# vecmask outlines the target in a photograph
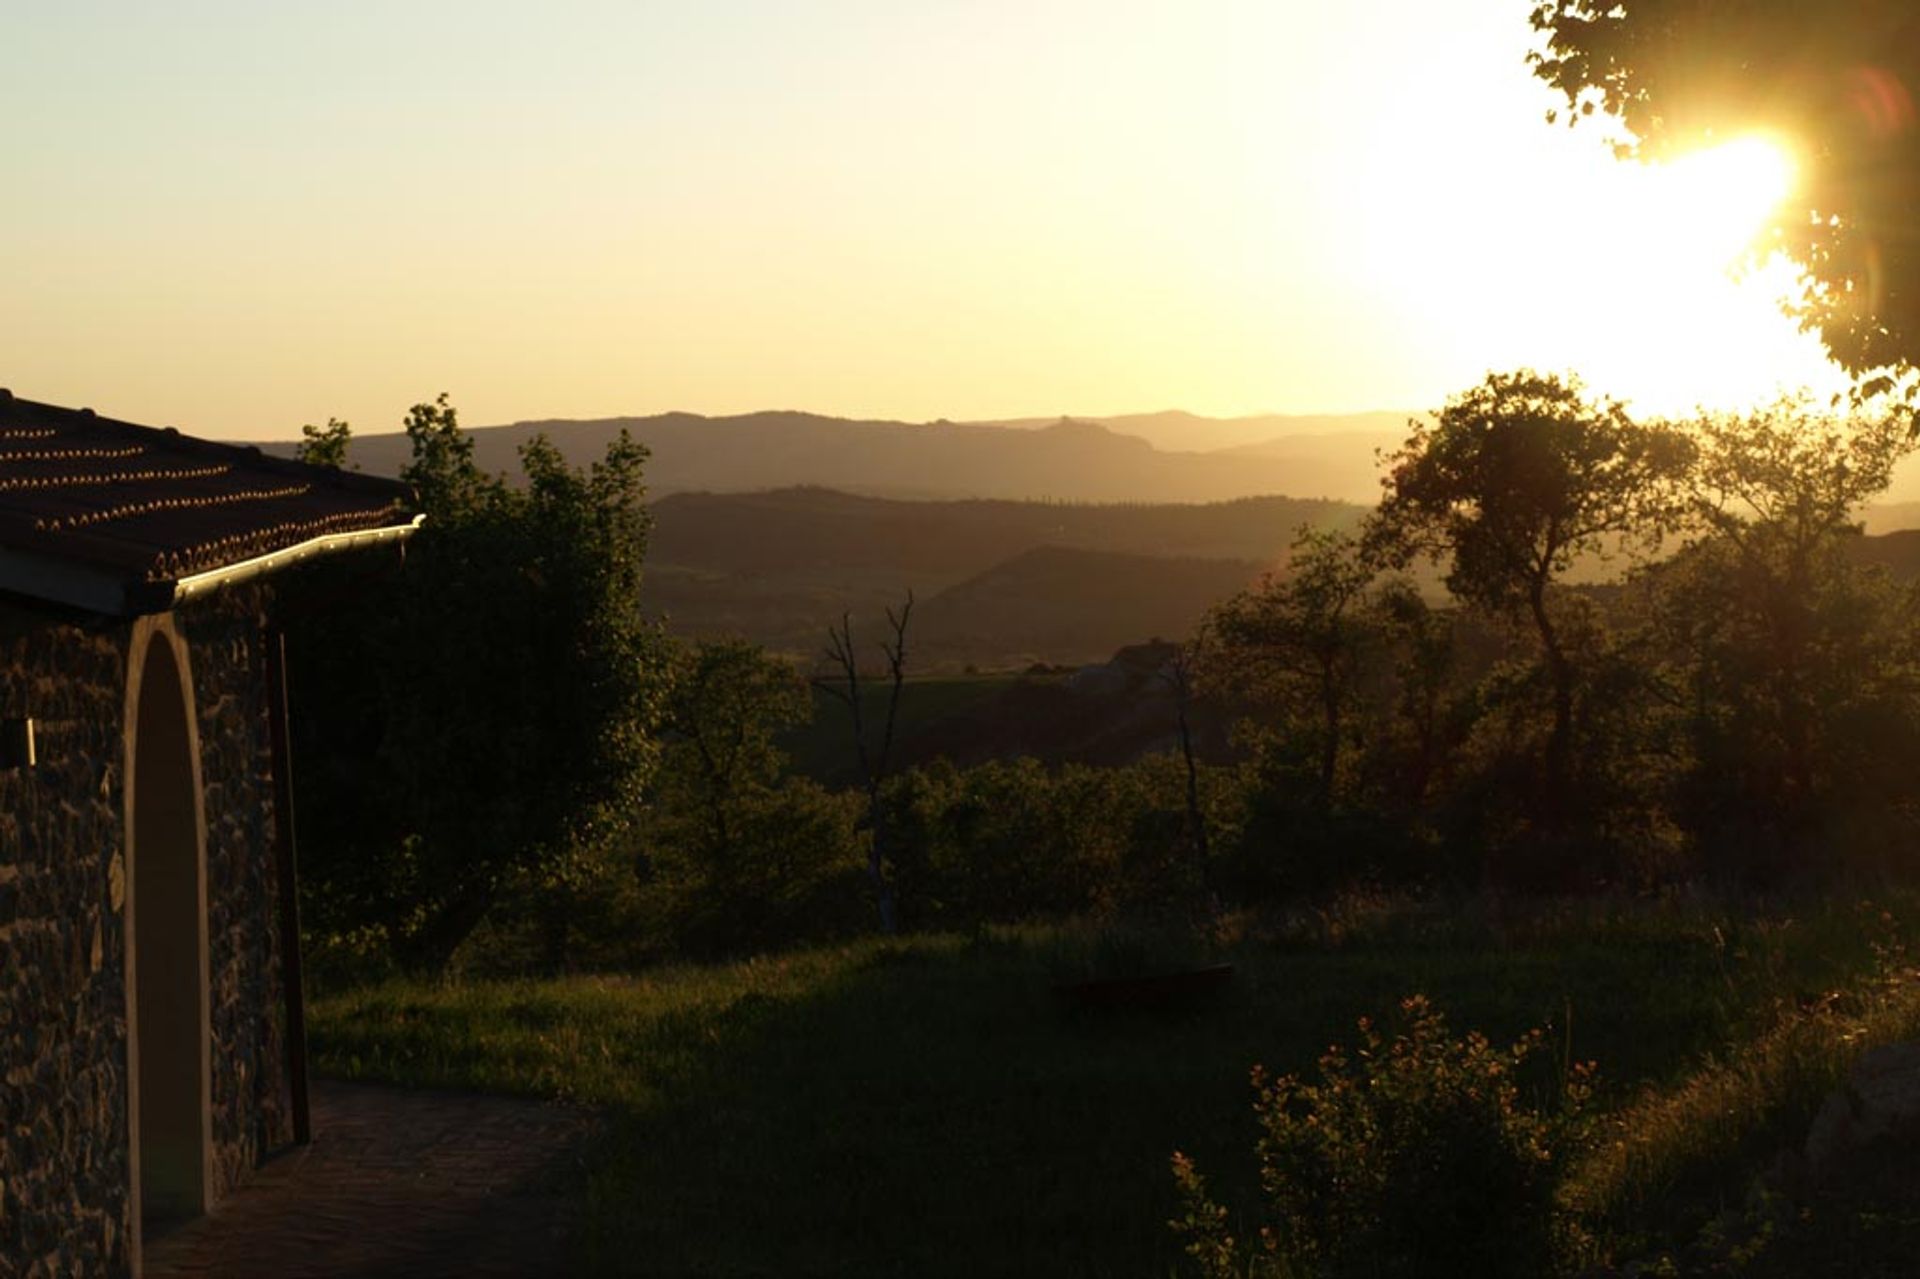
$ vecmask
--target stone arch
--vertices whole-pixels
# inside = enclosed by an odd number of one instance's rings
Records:
[[[144,1233],[203,1213],[211,1202],[210,1033],[205,832],[197,724],[188,649],[168,614],[141,618],[134,624],[129,653],[125,720],[126,972],[130,1212],[136,1258]]]

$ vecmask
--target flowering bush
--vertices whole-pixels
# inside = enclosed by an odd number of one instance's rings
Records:
[[[1172,1161],[1184,1215],[1170,1224],[1187,1238],[1187,1251],[1208,1279],[1247,1275],[1292,1279],[1307,1276],[1541,1275],[1551,1271],[1568,1233],[1555,1204],[1555,1189],[1578,1132],[1589,1091],[1588,1067],[1563,1068],[1559,1103],[1550,1110],[1522,1104],[1519,1076],[1544,1045],[1541,1031],[1533,1030],[1508,1049],[1496,1049],[1478,1032],[1453,1039],[1440,1013],[1418,996],[1402,1002],[1390,1040],[1362,1018],[1357,1049],[1331,1048],[1319,1061],[1320,1083],[1253,1070],[1264,1217],[1252,1241],[1233,1236],[1229,1210],[1213,1201],[1193,1161],[1176,1152]]]

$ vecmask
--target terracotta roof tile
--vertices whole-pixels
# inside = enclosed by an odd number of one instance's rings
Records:
[[[0,551],[116,576],[129,584],[161,584],[235,565],[330,535],[406,527],[413,522],[411,490],[400,483],[266,455],[257,448],[198,439],[169,428],[146,427],[16,398],[0,390]]]

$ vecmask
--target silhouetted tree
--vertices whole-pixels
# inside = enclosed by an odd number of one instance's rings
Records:
[[[1817,412],[1801,401],[1786,401],[1747,415],[1710,415],[1691,424],[1702,450],[1692,481],[1692,502],[1700,533],[1685,551],[1655,574],[1655,609],[1666,652],[1680,669],[1680,705],[1695,765],[1686,798],[1689,821],[1710,840],[1737,845],[1750,870],[1769,873],[1756,837],[1783,855],[1812,833],[1829,796],[1885,766],[1874,755],[1908,755],[1905,733],[1891,740],[1884,733],[1914,717],[1908,595],[1849,555],[1858,507],[1887,486],[1894,463],[1907,446],[1905,425],[1889,416],[1843,419]]]
[[[1240,695],[1307,718],[1316,725],[1316,801],[1322,813],[1333,808],[1348,707],[1368,626],[1359,607],[1374,571],[1361,555],[1359,545],[1348,533],[1302,527],[1295,540],[1286,569],[1218,606],[1208,617],[1209,665],[1214,681]]]
[[[1371,615],[1386,657],[1379,664],[1390,689],[1390,729],[1382,735],[1385,748],[1399,756],[1390,787],[1393,801],[1410,814],[1424,802],[1451,746],[1449,721],[1458,657],[1452,614],[1431,607],[1414,583],[1403,576],[1391,576],[1373,592]]]
[[[296,729],[308,738],[300,813],[318,837],[304,843],[315,890],[331,896],[326,916],[343,928],[380,928],[409,967],[440,967],[493,906],[504,883],[536,868],[625,845],[654,759],[661,680],[657,630],[640,614],[638,592],[649,521],[643,502],[644,449],[622,434],[588,470],[573,469],[543,436],[522,446],[522,485],[479,473],[446,395],[407,414],[415,455],[406,470],[429,516],[398,572],[384,579],[318,564],[307,584],[293,584],[288,606],[298,610],[303,588],[326,601],[306,622],[295,655]]]
[[[816,678],[813,685],[842,702],[848,711],[857,766],[868,801],[866,823],[870,834],[869,873],[884,933],[891,936],[898,930],[894,890],[886,872],[886,858],[889,853],[887,811],[881,796],[888,776],[907,659],[906,636],[915,598],[910,589],[900,610],[886,609],[890,637],[881,642],[890,682],[881,737],[877,749],[869,749],[861,687],[862,678],[848,615],[843,614],[839,627],[829,629],[825,655],[831,672]]]
[[[1208,825],[1200,794],[1199,771],[1193,735],[1192,712],[1196,691],[1196,671],[1203,663],[1207,637],[1204,630],[1201,635],[1177,646],[1158,676],[1167,686],[1175,701],[1177,731],[1184,773],[1185,824],[1191,852],[1196,886],[1204,896],[1208,888],[1209,836]]]
[[[702,815],[704,828],[699,838],[708,860],[724,878],[735,849],[741,803],[747,792],[769,788],[777,782],[785,758],[774,745],[774,733],[803,719],[808,709],[804,686],[793,670],[745,640],[701,641],[676,652],[664,725],[669,745],[659,784],[679,787],[692,802],[688,806]]]
[[[1691,453],[1686,437],[1668,428],[1636,424],[1617,401],[1589,403],[1578,380],[1524,371],[1495,375],[1449,402],[1430,425],[1416,421],[1405,445],[1387,459],[1384,499],[1368,535],[1377,552],[1401,564],[1423,553],[1448,563],[1447,586],[1463,602],[1494,614],[1528,619],[1535,629],[1551,692],[1552,725],[1544,750],[1544,816],[1553,824],[1565,816],[1578,670],[1555,617],[1550,590],[1577,556],[1646,548],[1674,525],[1681,508],[1676,483]]]
[[[1798,0],[1542,0],[1533,11],[1532,24],[1547,35],[1547,47],[1533,58],[1535,74],[1565,96],[1571,121],[1597,113],[1618,118],[1632,138],[1619,149],[1630,156],[1655,156],[1758,129],[1778,132],[1796,144],[1799,175],[1795,190],[1775,212],[1768,244],[1784,250],[1807,274],[1799,312],[1838,363],[1855,375],[1920,363],[1920,85],[1920,11],[1908,0],[1858,0],[1819,4]]]
[[[703,954],[736,953],[851,932],[866,919],[854,828],[861,803],[852,796],[828,792],[807,779],[784,775],[785,758],[776,735],[807,716],[806,686],[789,664],[742,640],[702,641],[676,649],[662,732],[663,751],[643,821],[642,853],[636,867],[656,933],[650,942]]]
[[[309,464],[321,466],[346,467],[352,429],[346,421],[330,417],[324,428],[309,424],[302,425],[302,440],[296,451],[298,459]]]

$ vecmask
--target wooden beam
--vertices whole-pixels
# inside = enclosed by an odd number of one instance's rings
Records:
[[[295,1144],[306,1145],[311,1139],[306,1026],[301,948],[290,743],[289,739],[284,632],[270,624],[264,635],[266,655],[275,821],[282,978],[286,1000],[288,1069],[292,1096],[292,1115]]]

